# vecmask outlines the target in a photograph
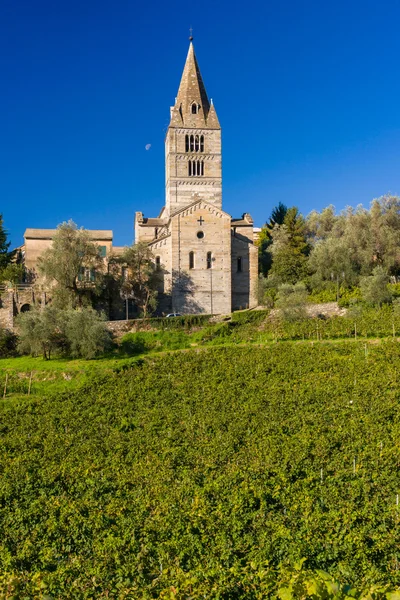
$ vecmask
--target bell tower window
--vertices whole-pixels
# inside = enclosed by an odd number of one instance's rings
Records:
[[[194,264],[195,264],[194,260],[195,260],[194,256],[194,252],[192,250],[189,254],[189,269],[194,269]]]
[[[193,104],[192,102],[191,109],[191,113],[194,114],[198,114],[199,105],[198,104],[194,102]]]
[[[189,152],[189,137],[187,134],[185,137],[185,151],[188,152]]]
[[[202,134],[200,137],[200,152],[204,152],[204,137]]]

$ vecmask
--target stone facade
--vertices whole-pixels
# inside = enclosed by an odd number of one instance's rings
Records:
[[[239,219],[234,219],[222,210],[222,170],[221,129],[214,105],[208,98],[191,42],[175,104],[171,109],[171,116],[165,143],[166,196],[165,205],[158,218],[145,218],[142,212],[137,212],[135,219],[135,242],[144,241],[151,247],[162,274],[160,312],[201,313],[228,313],[232,310],[257,306],[258,257],[254,241],[253,219],[246,213]]]

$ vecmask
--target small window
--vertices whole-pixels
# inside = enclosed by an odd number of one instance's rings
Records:
[[[238,257],[237,260],[237,272],[242,272],[242,257]]]
[[[194,152],[195,143],[194,140],[194,135],[191,135],[190,138],[190,151],[193,152]]]
[[[200,137],[200,152],[204,152],[204,137],[202,134]]]
[[[187,134],[185,137],[185,151],[188,152],[189,152],[189,137]]]
[[[156,256],[156,261],[155,259],[156,266],[156,270],[160,270],[161,266],[161,263],[160,256]]]
[[[106,257],[106,246],[99,246],[99,256],[103,258]]]
[[[212,267],[212,254],[211,252],[207,252],[207,269],[211,269]]]
[[[199,136],[197,134],[195,137],[195,151],[198,152],[199,152],[200,144],[199,140]]]
[[[202,231],[198,231],[197,234],[197,238],[199,239],[203,239],[204,237],[204,232]]]
[[[189,269],[194,269],[194,253],[192,250],[189,254]]]
[[[188,161],[188,175],[191,176],[192,176],[192,161]]]
[[[203,176],[204,176],[204,163],[202,160],[200,163],[200,175]]]
[[[198,105],[197,103],[193,103],[191,107],[191,110],[192,114],[197,114],[198,112]]]

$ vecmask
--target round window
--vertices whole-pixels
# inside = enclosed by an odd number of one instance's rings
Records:
[[[204,238],[204,232],[202,231],[198,231],[197,234],[198,239],[200,239]]]

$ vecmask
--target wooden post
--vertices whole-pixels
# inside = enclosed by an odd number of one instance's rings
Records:
[[[32,372],[31,370],[30,376],[28,390],[28,394],[29,396],[31,392],[32,376]]]
[[[4,399],[6,396],[7,387],[8,379],[8,372],[6,375],[4,388],[3,397]]]

